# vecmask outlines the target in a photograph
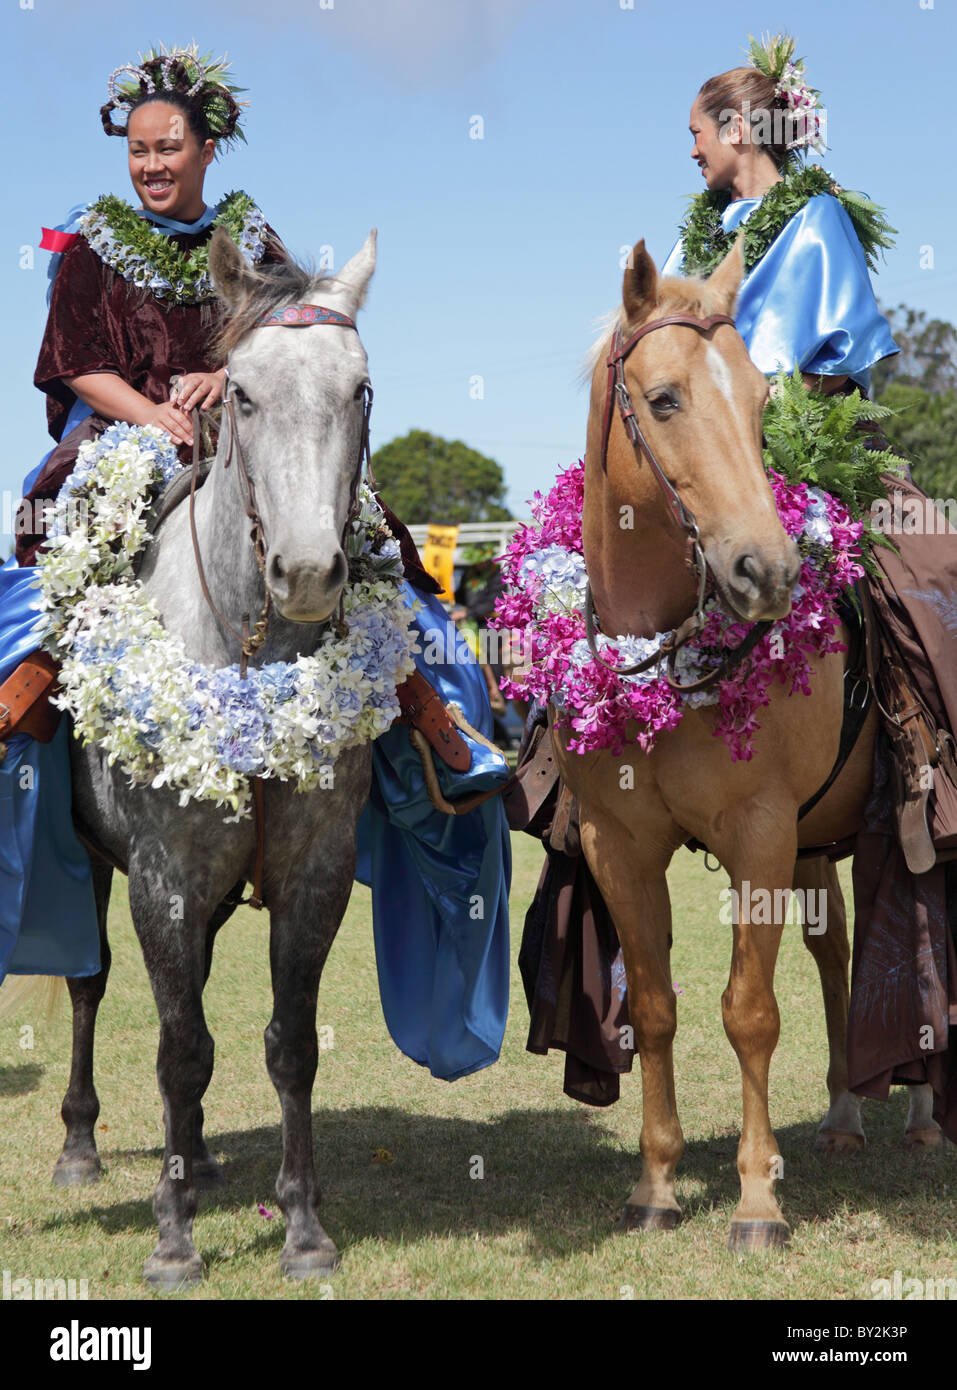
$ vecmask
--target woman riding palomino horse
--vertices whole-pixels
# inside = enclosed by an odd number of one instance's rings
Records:
[[[582,548],[597,624],[634,658],[686,623],[705,567],[725,612],[753,624],[781,619],[790,608],[799,554],[780,522],[762,459],[762,419],[770,374],[800,367],[808,387],[828,392],[867,386],[869,367],[897,350],[869,286],[866,258],[887,241],[887,228],[866,200],[848,211],[823,170],[798,170],[793,152],[818,140],[814,97],[792,59],[793,42],[751,48],[755,67],[736,69],[706,82],[691,110],[692,153],[708,185],[660,275],[640,241],[626,270],[616,330],[595,355],[585,464]],[[677,1006],[669,966],[671,923],[666,871],[675,850],[692,840],[707,847],[729,873],[735,905],[731,975],[722,1000],[725,1028],[742,1068],[743,1119],[738,1161],[742,1194],[731,1223],[731,1248],[757,1248],[786,1241],[789,1232],[774,1193],[779,1161],[768,1109],[768,1073],[780,1026],[772,982],[783,922],[749,918],[742,903],[792,886],[827,892],[827,930],[804,935],[820,969],[828,1023],[830,1108],[819,1133],[819,1147],[852,1149],[863,1142],[857,1099],[849,1094],[846,1049],[848,949],[843,904],[831,856],[848,851],[865,818],[877,721],[871,706],[835,781],[799,820],[836,765],[844,710],[844,657],[828,647],[812,663],[811,694],[792,697],[777,682],[768,686],[749,760],[732,761],[716,733],[715,712],[689,694],[676,725],[601,746],[600,724],[610,691],[550,722],[562,776],[578,800],[581,850],[620,939],[643,1092],[642,1175],[625,1208],[624,1226],[671,1228],[679,1218],[673,1175],[684,1144],[677,1114],[672,1058]],[[522,964],[532,1013],[531,1049],[563,1046],[576,1064],[565,1072],[568,1092],[602,1104],[617,1098],[592,1065],[604,1051],[608,1073],[622,1071],[614,965],[601,959],[600,902],[562,876],[562,856],[554,853],[529,920]],[[914,1093],[907,1127],[929,1143],[940,1137],[930,1111],[930,1087]],[[574,951],[568,901],[594,937]],[[766,214],[755,237],[739,230],[762,204]],[[748,111],[772,132],[762,139],[745,119]],[[572,663],[592,660],[581,641],[571,652]],[[795,862],[800,847],[828,853]],[[539,574],[545,552],[526,563]]]
[[[282,285],[309,287],[314,279],[291,264],[280,241],[246,194],[232,194],[214,208],[203,201],[204,178],[214,156],[239,134],[240,112],[222,64],[199,58],[194,48],[160,52],[113,74],[102,120],[108,134],[127,137],[130,175],[141,207],[107,197],[83,209],[44,243],[57,252],[49,316],[35,380],[47,396],[49,425],[58,445],[28,478],[18,524],[17,557],[0,570],[0,688],[35,647],[36,558],[46,539],[40,513],[72,475],[81,444],[98,439],[113,421],[159,426],[188,459],[198,410],[206,413],[222,398],[225,370],[216,335],[224,323],[206,261],[215,226],[225,227],[251,269],[249,294],[282,295]],[[496,1060],[504,1029],[508,981],[507,902],[510,847],[497,798],[452,821],[432,811],[406,730],[398,725],[375,742],[372,794],[362,817],[358,874],[372,885],[380,985],[389,1029],[402,1049],[437,1075],[451,1080]],[[0,903],[0,973],[69,975],[76,1015],[74,1069],[64,1111],[69,1133],[57,1180],[83,1182],[99,1175],[92,1130],[97,1108],[91,1070],[93,1023],[109,967],[104,901],[98,928],[87,853],[72,831],[66,720],[48,744],[14,733],[1,773],[4,894]],[[445,702],[456,700],[479,733],[491,734],[486,686],[464,644],[448,645],[446,615],[402,525],[384,508],[421,610],[415,621],[430,662],[423,672]],[[439,778],[448,794],[481,790],[505,779],[504,759],[465,732],[466,771],[439,766]],[[298,622],[311,623],[310,595],[322,577],[309,573],[285,603]],[[232,910],[225,903],[211,921],[206,969],[215,932]],[[28,760],[37,772],[29,788],[13,778]],[[279,594],[282,575],[277,556],[269,580]],[[306,438],[312,435],[308,401],[300,419]],[[286,278],[270,291],[270,266]],[[199,1138],[196,1157],[215,1168]],[[483,900],[481,921],[474,914],[476,894]]]

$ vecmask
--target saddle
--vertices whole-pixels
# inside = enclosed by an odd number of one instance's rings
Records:
[[[62,712],[50,703],[49,698],[56,691],[58,666],[53,659],[40,649],[24,660],[0,687],[0,764],[6,758],[8,740],[18,733],[28,735],[43,743],[49,743],[55,735]]]

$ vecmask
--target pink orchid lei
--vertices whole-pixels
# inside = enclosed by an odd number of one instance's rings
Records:
[[[677,727],[685,706],[717,705],[713,733],[726,741],[732,760],[751,759],[759,709],[770,703],[768,691],[775,680],[787,685],[789,693],[810,693],[811,657],[846,650],[834,634],[840,622],[834,607],[841,592],[864,574],[857,542],[864,528],[834,496],[803,483],[791,484],[771,469],[769,476],[782,526],[798,544],[803,560],[789,615],[775,623],[755,646],[749,658],[717,687],[683,696],[671,690],[654,665],[636,676],[618,677],[596,661],[588,648],[582,616],[586,578],[582,546],[584,466],[581,461],[561,472],[548,495],[533,494],[533,523],[519,525],[502,560],[503,591],[495,607],[494,626],[524,632],[524,662],[502,686],[504,693],[555,705],[561,726],[573,734],[567,747],[580,753],[606,748],[619,755],[627,741],[628,725],[634,720],[638,745],[649,753],[661,732]],[[706,603],[707,623],[698,637],[681,649],[675,665],[680,679],[687,681],[719,663],[726,648],[737,646],[752,625],[729,618],[712,598]],[[657,649],[663,633],[651,638],[598,636],[601,656],[615,664],[630,664]]]

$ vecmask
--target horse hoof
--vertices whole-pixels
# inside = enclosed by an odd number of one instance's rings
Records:
[[[330,1277],[336,1272],[340,1262],[340,1255],[332,1241],[327,1239],[316,1249],[286,1253],[284,1250],[280,1257],[280,1267],[283,1275],[295,1280],[322,1279]]]
[[[824,1153],[856,1154],[863,1150],[866,1142],[863,1134],[850,1131],[843,1131],[820,1129],[813,1144],[814,1151]]]
[[[56,1163],[52,1179],[53,1186],[63,1187],[79,1185],[89,1185],[99,1181],[102,1171],[102,1166],[98,1156],[86,1157],[61,1156]]]
[[[728,1249],[733,1252],[756,1251],[788,1245],[791,1230],[785,1222],[757,1220],[748,1221],[732,1221],[728,1239]]]
[[[627,1203],[617,1227],[618,1231],[641,1230],[674,1230],[681,1220],[681,1211],[671,1208],[659,1208]]]
[[[943,1142],[943,1134],[939,1128],[923,1128],[919,1129],[909,1130],[905,1133],[905,1145],[908,1151],[923,1151],[940,1147]]]
[[[194,1186],[197,1191],[206,1191],[226,1187],[226,1179],[221,1166],[217,1160],[210,1155],[210,1158],[193,1164],[193,1178]]]
[[[191,1257],[184,1260],[165,1259],[152,1255],[145,1263],[143,1269],[143,1278],[158,1292],[168,1293],[200,1283],[204,1275],[204,1266],[200,1254],[196,1253]]]

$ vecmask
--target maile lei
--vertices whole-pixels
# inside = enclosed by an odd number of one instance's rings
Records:
[[[123,278],[176,305],[193,304],[216,298],[208,267],[209,241],[188,251],[180,250],[172,239],[159,233],[125,201],[113,195],[104,195],[90,205],[78,222],[79,229],[101,260]],[[247,260],[254,264],[261,260],[265,249],[265,220],[259,209],[244,191],[233,191],[220,202],[211,227],[224,226]]]
[[[740,227],[728,234],[722,226],[721,215],[732,199],[729,190],[706,191],[691,198],[689,214],[679,227],[683,254],[683,269],[686,274],[710,275],[731,249],[738,235],[743,233],[745,270],[749,272],[762,258],[786,225],[813,197],[828,194],[835,196],[849,215],[870,268],[876,270],[876,256],[892,246],[896,230],[887,223],[881,208],[862,193],[842,189],[821,165],[810,165],[802,168],[785,170],[782,182],[772,185]]]
[[[42,643],[61,663],[57,704],[72,715],[77,737],[97,743],[134,783],[177,788],[181,806],[196,798],[232,807],[235,820],[248,813],[250,776],[293,781],[299,791],[329,784],[335,760],[343,750],[371,741],[387,730],[400,712],[395,689],[414,668],[413,608],[404,596],[400,550],[371,491],[363,485],[360,512],[347,537],[349,577],[344,593],[345,637],[327,629],[314,654],[250,669],[242,680],[237,666],[214,670],[188,658],[182,639],[164,630],[157,608],[133,574],[133,562],[148,541],[147,520],[152,501],[181,468],[168,434],[154,426],[117,424],[80,448],[76,468],[59,494],[49,548],[38,557]]]
[[[586,576],[582,539],[585,467],[580,463],[563,471],[547,496],[536,493],[532,502],[533,523],[517,527],[502,563],[504,590],[496,606],[495,622],[500,628],[525,630],[524,662],[502,686],[505,693],[554,705],[573,752],[609,749],[617,755],[630,740],[649,753],[660,734],[677,727],[687,707],[717,706],[712,732],[726,741],[732,760],[751,759],[760,708],[769,704],[769,689],[777,681],[790,692],[810,693],[811,659],[845,649],[837,637],[836,601],[864,572],[871,545],[879,541],[866,524],[871,498],[886,491],[878,475],[900,463],[893,455],[866,449],[855,422],[873,418],[873,402],[861,401],[857,392],[835,401],[805,390],[799,371],[791,377],[779,374],[777,391],[765,412],[765,464],[782,526],[798,545],[802,561],[789,615],[773,624],[743,664],[715,686],[683,696],[672,690],[655,665],[634,676],[618,676],[595,660],[587,643],[583,618]],[[746,636],[752,625],[729,617],[713,598],[706,601],[707,625],[697,637],[680,649],[676,661],[677,678],[684,683],[702,676]],[[659,649],[664,633],[649,638],[599,635],[597,643],[604,660],[615,666],[633,664]],[[800,440],[819,440],[802,448]]]

